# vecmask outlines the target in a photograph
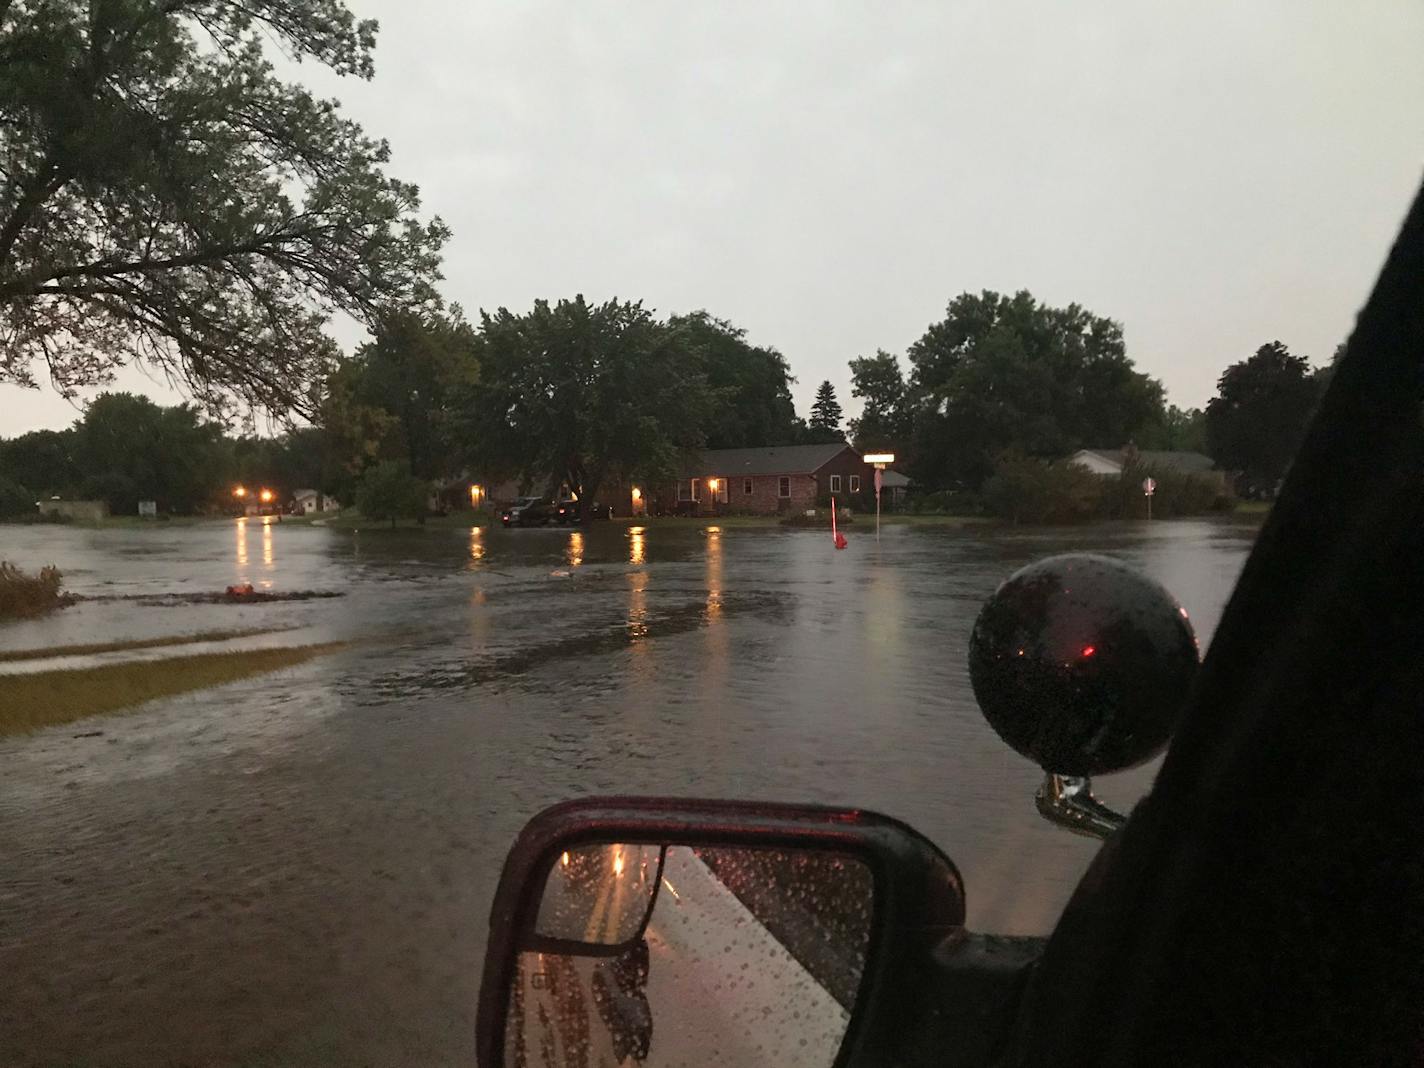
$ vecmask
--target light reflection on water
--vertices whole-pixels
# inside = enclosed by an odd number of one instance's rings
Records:
[[[979,604],[1011,570],[1054,551],[1103,550],[1142,567],[1179,595],[1206,645],[1254,531],[1227,523],[1186,522],[992,534],[886,527],[879,548],[859,524],[841,553],[819,532],[600,523],[584,531],[460,529],[342,531],[263,522],[262,577],[276,589],[343,589],[341,600],[155,609],[120,601],[83,603],[47,619],[0,630],[1,648],[264,625],[364,640],[350,651],[260,680],[165,701],[90,726],[0,741],[0,833],[8,858],[0,873],[0,1015],[22,1023],[0,1033],[0,1063],[309,1062],[427,1063],[467,1061],[487,912],[502,858],[519,826],[542,806],[573,795],[619,792],[774,798],[860,805],[904,818],[947,850],[967,878],[971,927],[1006,934],[1048,929],[1095,846],[1041,824],[1032,809],[1038,774],[989,733],[975,710],[962,655]],[[247,521],[205,527],[109,531],[0,527],[0,557],[32,565],[55,562],[78,593],[220,589],[247,569]],[[1099,791],[1108,803],[1129,807],[1150,780],[1151,768],[1105,779]],[[577,578],[551,579],[560,567],[581,567]]]

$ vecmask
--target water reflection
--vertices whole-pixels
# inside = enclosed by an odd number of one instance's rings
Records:
[[[236,534],[237,538],[236,549],[236,560],[239,568],[245,568],[248,564],[247,541],[247,521],[245,517],[238,517],[236,525]],[[245,574],[238,577],[245,579]]]
[[[264,571],[271,573],[275,570],[274,563],[274,553],[272,523],[272,518],[265,515],[262,519],[262,547]],[[273,584],[270,578],[264,580],[259,584],[263,587],[270,589]]]
[[[706,528],[707,548],[707,565],[706,570],[708,590],[707,603],[707,618],[710,623],[720,617],[722,610],[722,552],[721,529],[715,526]]]
[[[568,545],[566,551],[566,561],[572,567],[577,567],[582,563],[584,554],[584,536],[582,532],[575,530],[570,533]]]
[[[472,564],[479,561],[485,556],[485,547],[483,542],[482,527],[476,526],[471,528],[470,533],[470,540],[469,553]]]
[[[630,545],[630,564],[641,565],[645,560],[645,528],[640,526],[629,527]]]

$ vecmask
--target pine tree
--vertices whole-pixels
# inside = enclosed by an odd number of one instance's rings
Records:
[[[843,434],[841,430],[842,410],[837,400],[833,385],[828,380],[822,382],[818,388],[812,408],[808,426],[812,440],[830,442],[843,440]]]

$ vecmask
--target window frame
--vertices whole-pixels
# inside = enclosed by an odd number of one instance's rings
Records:
[[[791,480],[789,475],[778,476],[778,499],[790,499],[791,495]]]
[[[754,492],[754,481],[752,476],[744,476],[743,481],[743,491],[744,495],[752,495]]]
[[[828,489],[831,494],[841,493],[841,475],[837,474],[830,474],[828,480]]]
[[[848,476],[848,493],[856,493],[860,492],[861,486],[861,479],[859,475],[853,474]]]

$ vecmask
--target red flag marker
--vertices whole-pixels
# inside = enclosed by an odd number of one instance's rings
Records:
[[[836,520],[836,513],[835,498],[831,497],[833,544],[837,550],[841,550],[847,547],[848,542],[844,535],[840,534],[837,529]]]

